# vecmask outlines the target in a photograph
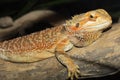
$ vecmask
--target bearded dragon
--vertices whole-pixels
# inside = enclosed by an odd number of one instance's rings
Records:
[[[55,56],[59,62],[66,66],[66,67],[68,71],[68,77],[72,79],[75,77],[78,78],[79,74],[80,76],[80,71],[78,65],[74,63],[74,62],[66,53],[66,51],[72,50],[73,46],[79,47],[83,47],[88,45],[92,43],[100,37],[104,29],[108,28],[111,25],[112,21],[111,16],[103,9],[96,9],[98,10],[89,11],[85,13],[72,17],[72,19],[66,21],[66,24],[51,28],[48,28],[42,31],[36,32],[29,35],[24,36],[16,38],[11,40],[7,40],[0,43],[0,58],[8,61],[19,62],[33,62],[45,59],[50,57]]]

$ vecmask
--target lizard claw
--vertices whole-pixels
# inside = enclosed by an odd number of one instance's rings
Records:
[[[71,67],[68,67],[68,78],[70,78],[72,80],[75,78],[78,79],[80,74],[79,67],[78,65],[75,65]]]

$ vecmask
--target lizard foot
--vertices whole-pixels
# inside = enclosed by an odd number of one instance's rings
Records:
[[[68,67],[68,78],[70,78],[70,80],[73,80],[74,78],[78,79],[80,75],[79,66],[77,65],[75,65],[71,67]]]

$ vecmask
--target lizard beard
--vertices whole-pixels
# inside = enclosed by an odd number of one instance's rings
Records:
[[[70,40],[73,45],[74,43],[74,46],[78,47],[82,47],[86,46],[90,44],[96,40],[100,37],[101,33],[100,31],[96,32],[98,31],[92,32],[83,32],[79,31],[81,32],[72,32],[68,33],[71,35],[68,35],[68,37]]]

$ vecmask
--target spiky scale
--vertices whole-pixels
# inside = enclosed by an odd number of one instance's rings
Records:
[[[56,42],[57,44],[58,39],[59,41],[59,37],[62,27],[63,26],[59,27],[61,26],[58,27],[50,28],[42,31],[40,32],[33,33],[30,35],[25,36],[21,37],[15,39],[2,42],[2,45],[1,43],[0,48],[4,49],[5,50],[9,50],[15,53],[19,52],[20,51],[24,52],[24,51],[28,50],[26,51],[34,49],[35,50],[39,49],[40,50],[48,49],[52,47]]]

